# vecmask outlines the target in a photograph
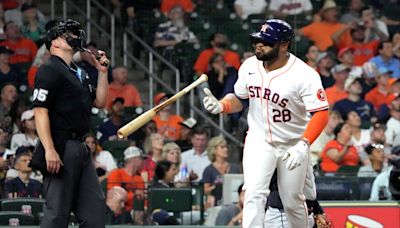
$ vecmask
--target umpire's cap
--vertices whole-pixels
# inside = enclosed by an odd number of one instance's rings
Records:
[[[270,19],[265,21],[265,22],[261,27],[260,31],[255,33],[252,33],[250,36],[253,42],[258,41],[269,44],[272,46],[281,41],[284,41],[291,42],[294,36],[294,32],[290,24],[285,21],[278,19]]]

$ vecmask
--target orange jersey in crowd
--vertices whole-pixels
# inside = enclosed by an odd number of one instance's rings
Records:
[[[338,101],[344,99],[348,97],[348,93],[344,90],[341,89],[334,85],[330,87],[325,89],[325,91],[329,105],[332,106]]]
[[[143,104],[139,93],[136,87],[132,85],[128,84],[127,84],[123,86],[117,86],[111,83],[109,86],[108,96],[107,97],[106,108],[109,109],[111,108],[113,100],[118,97],[122,97],[124,100],[124,106],[129,107],[135,107],[142,106]]]
[[[207,72],[209,70],[208,67],[210,59],[214,53],[214,49],[210,48],[202,51],[199,55],[195,63],[194,68],[195,72],[199,74]],[[240,66],[240,56],[235,52],[228,50],[226,50],[224,54],[224,59],[225,63],[237,69],[238,70]]]
[[[338,23],[316,22],[313,23],[304,27],[300,29],[304,36],[313,41],[320,51],[326,51],[327,48],[333,45],[333,40],[332,42],[331,36],[345,25]],[[350,34],[349,32],[345,32],[340,38],[341,42],[346,42],[348,43],[351,38]]]
[[[18,41],[19,42],[14,42],[7,40],[4,41],[0,43],[0,46],[7,46],[16,53],[12,54],[9,58],[9,62],[10,64],[23,63],[33,62],[36,56],[37,52],[37,47],[35,43],[31,40],[29,39],[23,38]]]
[[[36,66],[31,66],[28,71],[27,76],[28,86],[31,88],[35,87],[34,86],[34,80],[37,72],[39,68]]]
[[[192,1],[190,0],[163,0],[161,3],[161,5],[160,9],[162,13],[167,14],[170,10],[176,6],[181,6],[185,12],[192,12],[194,8],[194,5]]]
[[[153,119],[155,121],[158,131],[158,133],[164,136],[168,140],[172,140],[174,141],[179,139],[180,135],[181,125],[178,123],[183,122],[183,118],[181,116],[177,115],[170,115],[169,119],[166,121],[162,121],[159,116],[160,115],[156,115]]]
[[[380,92],[378,88],[379,87],[375,87],[366,94],[365,99],[367,101],[371,103],[374,107],[376,111],[378,111],[382,105],[389,104],[393,99],[395,95],[394,95],[390,93],[385,94]]]
[[[144,181],[141,176],[137,175],[132,176],[127,173],[124,168],[120,168],[112,171],[111,172],[108,177],[107,182],[107,190],[108,190],[115,186],[120,186],[125,185],[124,189],[127,191],[127,196],[128,194],[125,210],[128,211],[132,210],[133,206],[133,201],[135,194],[142,194],[143,197],[144,195],[145,185]]]
[[[341,43],[338,47],[339,50],[345,47],[349,47],[353,49],[354,62],[353,63],[354,66],[361,66],[370,59],[375,56],[377,52],[377,48],[379,44],[379,40],[374,40],[367,43],[356,43],[352,42],[348,43]]]
[[[325,172],[335,172],[342,166],[357,166],[359,163],[360,157],[359,159],[358,153],[356,147],[352,146],[349,146],[348,151],[346,154],[339,163],[337,163],[330,158],[328,157],[327,152],[329,149],[336,149],[340,152],[343,148],[345,146],[340,144],[335,140],[330,140],[332,141],[328,142],[322,152],[321,159],[321,169]]]

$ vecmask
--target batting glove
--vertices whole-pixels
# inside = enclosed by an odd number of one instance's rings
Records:
[[[287,158],[287,163],[286,167],[290,170],[292,170],[296,168],[301,165],[302,162],[306,159],[308,154],[309,146],[304,140],[300,140],[298,143],[288,149],[284,154],[281,161],[285,161]]]
[[[203,103],[206,110],[215,115],[221,113],[223,108],[221,103],[217,100],[208,88],[204,88],[204,90],[203,90],[206,95],[203,100]]]

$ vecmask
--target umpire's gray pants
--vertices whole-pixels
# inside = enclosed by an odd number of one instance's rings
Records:
[[[105,227],[105,198],[98,180],[96,171],[92,162],[90,153],[82,142],[75,140],[68,140],[65,146],[64,154],[62,160],[64,165],[62,167],[59,175],[45,175],[43,182],[43,189],[46,200],[44,211],[44,216],[41,223],[41,228],[61,228],[68,227],[70,216],[70,212],[73,211],[79,223],[79,227],[92,228],[101,228]]]

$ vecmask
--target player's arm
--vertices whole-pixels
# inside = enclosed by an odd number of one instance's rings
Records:
[[[312,117],[306,128],[306,129],[303,135],[303,139],[310,145],[316,140],[327,124],[329,119],[329,112],[326,108],[326,110],[323,110],[312,113]]]
[[[94,106],[98,108],[104,108],[106,104],[108,93],[108,65],[109,61],[106,56],[105,52],[98,50],[99,55],[100,59],[98,60],[97,61],[94,55],[91,56],[96,64],[95,66],[98,71],[98,79],[96,91],[96,97],[94,101]]]

